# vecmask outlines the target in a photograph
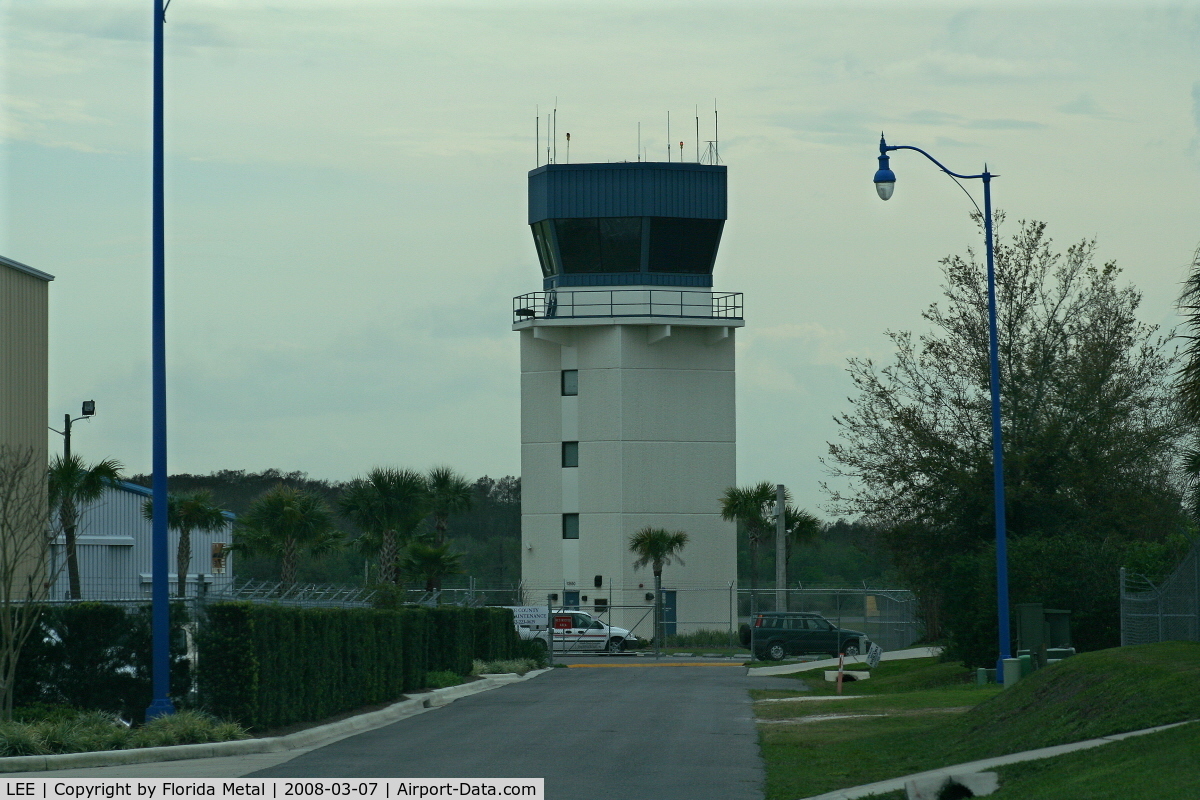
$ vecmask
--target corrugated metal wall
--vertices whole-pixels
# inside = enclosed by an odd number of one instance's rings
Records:
[[[143,517],[142,509],[149,492],[138,487],[108,489],[100,500],[82,509],[80,526],[77,532],[77,555],[80,567],[82,598],[89,600],[149,599],[151,571],[151,522]],[[232,543],[232,523],[231,519],[224,530],[215,532],[193,532],[191,536],[192,551],[187,590],[188,596],[196,596],[198,589],[197,576],[201,576],[209,592],[228,591],[232,586],[234,557],[227,555],[224,574],[213,574],[211,553],[213,542]],[[65,565],[65,549],[61,535],[53,548],[53,566],[59,571],[50,599],[66,599],[68,595],[68,577]],[[175,568],[179,533],[172,530],[169,535],[170,593],[173,599],[178,591]]]
[[[38,471],[35,487],[44,494],[41,514],[45,515],[43,470],[47,464],[48,358],[48,283],[50,276],[0,256],[0,445],[32,451],[34,469]],[[23,596],[18,587],[27,586],[28,577],[40,568],[40,559],[31,553],[20,556],[28,562],[17,567],[12,586],[15,595]]]
[[[555,218],[641,217],[645,216],[713,219],[727,219],[727,167],[685,163],[632,162],[605,164],[548,165],[529,172],[529,223]]]
[[[5,259],[0,259],[0,444],[34,447],[42,464],[46,460],[48,397],[47,391],[48,335],[48,285],[46,280],[10,265]]]

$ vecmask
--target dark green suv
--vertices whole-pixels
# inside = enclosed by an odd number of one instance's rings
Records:
[[[761,660],[780,660],[789,655],[822,654],[854,656],[867,651],[871,644],[863,632],[839,628],[817,613],[807,612],[763,612],[755,615],[752,622],[753,628],[747,625],[741,629],[743,646],[752,647],[755,657]]]

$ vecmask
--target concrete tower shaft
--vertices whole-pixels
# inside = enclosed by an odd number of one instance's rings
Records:
[[[725,215],[725,166],[641,163],[549,165],[530,172],[530,222],[543,274],[543,290],[514,298],[514,329],[521,334],[522,404],[522,575],[532,603],[554,594],[561,605],[611,611],[612,622],[649,637],[652,623],[645,613],[654,582],[649,568],[633,569],[628,537],[645,526],[685,531],[690,536],[680,564],[664,571],[664,600],[679,630],[725,627],[730,624],[730,589],[736,580],[735,530],[719,516],[719,497],[735,480],[735,330],[743,325],[741,294],[712,292],[712,273]]]

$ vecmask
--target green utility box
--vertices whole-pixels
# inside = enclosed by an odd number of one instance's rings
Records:
[[[1034,669],[1044,666],[1047,661],[1047,649],[1071,649],[1070,610],[1046,609],[1039,603],[1024,603],[1015,605],[1017,628],[1017,652],[1028,651]]]

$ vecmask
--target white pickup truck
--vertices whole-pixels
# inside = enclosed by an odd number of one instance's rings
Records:
[[[539,641],[544,647],[548,647],[552,635],[555,653],[588,652],[601,652],[616,653],[636,645],[638,638],[626,629],[606,624],[584,612],[568,609],[556,610],[548,614],[547,607],[525,606],[521,607],[507,607],[514,612],[514,621],[521,639]],[[547,627],[548,615],[551,627]]]

